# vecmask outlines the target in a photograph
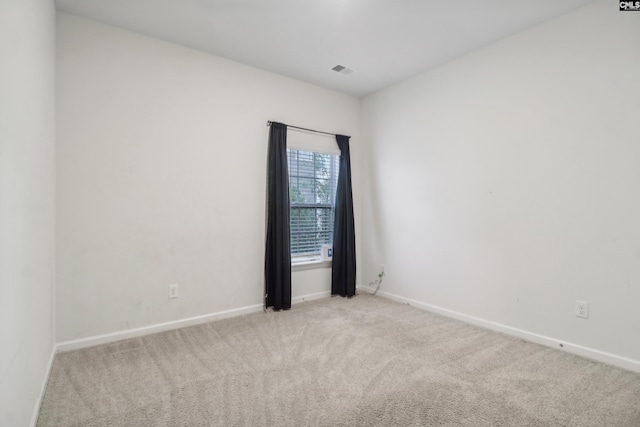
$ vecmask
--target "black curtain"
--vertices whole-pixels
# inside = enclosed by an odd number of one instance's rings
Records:
[[[267,199],[267,224],[265,262],[265,308],[271,307],[275,310],[290,309],[291,305],[291,265],[290,242],[290,216],[289,189],[286,145],[287,137],[287,126],[281,123],[272,122],[270,128],[268,154]]]
[[[341,152],[335,207],[332,272],[332,295],[337,294],[343,296],[350,297],[355,295],[356,281],[356,260],[355,233],[351,176],[349,136],[336,135],[336,140]]]

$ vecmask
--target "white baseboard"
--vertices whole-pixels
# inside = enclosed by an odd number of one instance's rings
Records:
[[[417,308],[446,316],[485,328],[521,338],[527,341],[536,343],[598,361],[632,371],[640,373],[640,361],[620,356],[594,349],[575,344],[512,327],[436,306],[383,291],[378,291],[377,295],[399,302],[408,304]],[[373,289],[366,286],[359,287],[368,292],[373,293]]]
[[[332,292],[328,291],[324,291],[317,293],[304,295],[302,296],[292,297],[292,304],[295,304],[300,303],[305,301],[309,301],[318,299],[330,297]]]
[[[375,287],[374,287],[370,285],[359,285],[357,288],[357,290],[361,290],[365,292],[373,294],[375,291]],[[390,297],[389,299],[391,299]]]
[[[137,337],[151,334],[209,322],[242,315],[261,311],[263,307],[262,303],[254,305],[183,319],[126,330],[84,338],[61,342],[56,345],[57,352],[63,352]],[[292,304],[328,297],[330,296],[330,291],[315,293],[292,298]]]
[[[57,345],[52,345],[50,356],[48,361],[44,378],[42,382],[41,387],[38,398],[34,405],[30,426],[34,427],[36,426],[41,406],[46,388],[51,372],[56,353],[57,353]]]
[[[151,334],[209,322],[256,312],[263,310],[263,304],[257,304],[239,308],[198,316],[131,329],[74,340],[61,342],[57,346],[58,352],[63,352],[123,340]]]

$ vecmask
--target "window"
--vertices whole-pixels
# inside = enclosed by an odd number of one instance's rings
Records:
[[[305,259],[312,260],[318,259],[321,254],[321,246],[327,244],[332,245],[333,234],[335,199],[338,171],[339,155],[294,149],[287,149],[289,176],[291,230],[291,254],[293,262]]]

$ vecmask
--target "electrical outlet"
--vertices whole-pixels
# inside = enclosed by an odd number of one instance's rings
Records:
[[[168,286],[168,298],[170,299],[179,297],[178,296],[178,289],[179,285],[177,284],[173,284]]]
[[[575,304],[575,316],[585,318],[589,318],[588,302],[582,301],[576,301]]]

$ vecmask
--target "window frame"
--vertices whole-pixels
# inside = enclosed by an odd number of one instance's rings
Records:
[[[339,153],[322,151],[312,148],[289,146],[287,150],[288,172],[290,199],[290,210],[291,222],[290,226],[291,252],[291,264],[293,270],[305,270],[310,268],[331,267],[331,261],[323,261],[321,248],[323,244],[333,244],[333,232],[335,213],[335,202],[337,187],[339,164]],[[316,237],[313,241],[319,247],[311,252],[293,252],[297,248],[294,244],[294,209],[316,209],[314,230],[310,234],[316,233]],[[310,203],[306,201],[294,201],[293,195],[294,181],[297,189],[297,194],[301,194],[301,180],[311,181],[313,189],[312,199],[318,200],[318,181],[326,180],[329,188],[328,199],[331,203],[316,202]],[[319,234],[324,232],[318,216],[318,209],[330,209],[328,233],[329,231],[329,243],[323,243]],[[318,177],[318,156],[329,156],[329,170],[326,176]],[[300,166],[301,153],[313,155],[313,176],[307,172],[311,170],[308,164],[306,168],[307,173],[302,173],[305,169]],[[295,154],[296,165],[295,170],[296,175],[292,174],[293,151]],[[303,226],[303,222],[298,222],[298,227]],[[307,187],[307,196],[309,196],[308,189]],[[295,232],[300,235],[299,231]]]

